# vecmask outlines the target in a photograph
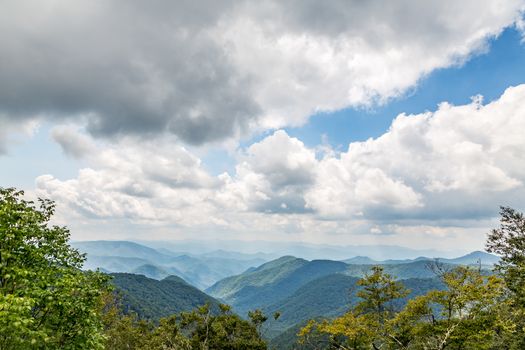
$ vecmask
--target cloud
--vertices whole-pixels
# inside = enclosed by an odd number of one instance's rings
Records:
[[[23,120],[14,120],[6,115],[0,113],[0,156],[7,154],[8,150],[8,146],[13,143],[17,143],[21,136],[31,136],[39,126],[39,122],[37,118],[33,119]]]
[[[54,199],[59,202],[65,212],[94,219],[116,220],[125,219],[135,222],[184,222],[189,223],[207,213],[209,193],[219,185],[219,180],[210,176],[202,169],[200,160],[180,146],[175,146],[168,140],[155,140],[138,144],[129,139],[121,139],[118,144],[104,145],[89,153],[86,159],[91,166],[79,170],[77,178],[63,181],[49,175],[39,176],[36,180],[37,194]]]
[[[312,113],[381,102],[401,95],[432,70],[457,64],[485,47],[488,40],[516,22],[523,7],[523,1],[491,1],[480,7],[478,1],[437,1],[433,3],[410,1],[383,2],[379,1],[333,1],[321,4],[313,1],[264,1],[260,2],[228,1],[160,1],[153,4],[134,1],[75,1],[49,2],[23,0],[6,3],[0,17],[0,112],[12,119],[20,120],[43,114],[54,119],[71,119],[84,124],[92,135],[106,137],[133,135],[146,136],[169,133],[188,144],[200,144],[234,138],[257,130],[303,124]]]
[[[60,145],[64,153],[69,156],[80,159],[89,154],[95,151],[95,146],[91,139],[80,133],[74,128],[70,126],[60,126],[52,129],[51,133],[51,137]]]
[[[220,235],[254,239],[262,237],[275,240],[302,239],[318,242],[329,241],[331,237],[351,244],[357,237],[362,242],[402,243],[410,246],[434,244],[444,246],[451,243],[480,244],[500,205],[510,205],[519,209],[525,206],[525,139],[522,134],[525,129],[525,84],[507,89],[500,98],[484,105],[478,95],[469,104],[454,106],[443,102],[435,111],[412,115],[401,114],[395,118],[389,130],[379,137],[362,142],[352,142],[344,152],[325,152],[323,157],[316,157],[316,151],[280,129],[238,152],[236,168],[231,172],[213,176],[205,170],[200,159],[185,147],[174,145],[173,139],[167,136],[138,143],[132,138],[121,138],[113,143],[101,144],[84,133],[71,139],[88,138],[96,148],[83,156],[87,166],[73,179],[61,180],[47,174],[36,178],[37,195],[57,200],[59,210],[66,223],[112,223],[123,221],[130,225],[145,224],[182,235],[187,238]]]
[[[484,217],[492,216],[500,204],[511,203],[524,206],[517,198],[525,193],[525,169],[520,165],[525,164],[525,140],[522,135],[525,128],[525,107],[522,102],[525,97],[525,85],[508,88],[498,100],[483,105],[477,96],[470,104],[458,106],[442,103],[437,111],[414,115],[399,115],[393,122],[388,132],[377,138],[350,144],[347,151],[337,157],[322,160],[318,166],[316,183],[305,195],[308,206],[320,213],[328,216],[363,215],[374,220],[425,219],[431,220]]]
[[[218,40],[231,43],[232,51],[230,55],[235,66],[252,77],[254,98],[263,109],[262,126],[275,128],[302,124],[311,114],[321,111],[332,111],[351,106],[355,107],[384,102],[403,94],[423,77],[436,69],[463,63],[472,55],[484,50],[489,39],[498,35],[504,27],[511,25],[519,18],[524,6],[523,1],[492,1],[481,7],[477,1],[441,1],[437,2],[399,1],[385,3],[384,1],[333,1],[327,2],[303,1],[266,1],[246,4],[234,10],[236,14],[219,22]]]
[[[300,140],[290,137],[284,130],[279,130],[259,142],[251,145],[240,158],[240,162],[236,167],[235,177],[224,176],[227,184],[219,196],[225,203],[230,202],[243,203],[241,208],[268,213],[284,212],[289,213],[301,213],[307,211],[303,197],[304,191],[314,180],[314,170],[317,164],[314,152],[306,147]]]
[[[86,3],[81,1],[61,2],[22,1],[10,3],[0,16],[0,60],[0,106],[6,113],[16,118],[42,112],[57,118],[77,118],[86,121],[88,130],[94,135],[149,134],[168,130],[186,142],[195,144],[221,139],[241,133],[258,114],[259,108],[250,97],[250,85],[229,62],[225,49],[211,39],[208,30],[227,7],[227,3],[213,2],[200,7],[188,2],[160,2],[155,6],[145,6],[139,2],[117,1],[97,1]]]

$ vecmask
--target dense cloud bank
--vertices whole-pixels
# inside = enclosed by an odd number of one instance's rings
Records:
[[[484,48],[487,40],[497,35],[507,26],[521,25],[520,14],[524,5],[518,0],[487,1],[482,5],[476,0],[423,2],[419,1],[332,1],[328,2],[304,1],[161,1],[149,2],[112,0],[84,1],[20,1],[4,1],[0,15],[0,114],[16,121],[39,118],[59,120],[68,119],[83,124],[92,135],[107,137],[130,135],[149,136],[169,132],[188,144],[200,144],[234,138],[259,130],[303,124],[312,113],[383,102],[402,94],[424,76],[433,70],[459,63]]]

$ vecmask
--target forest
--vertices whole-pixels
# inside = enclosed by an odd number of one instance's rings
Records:
[[[0,350],[33,349],[313,349],[525,349],[525,216],[510,207],[501,207],[500,226],[487,233],[486,250],[500,258],[491,271],[476,265],[455,265],[436,262],[425,262],[435,276],[435,283],[416,279],[409,284],[394,277],[386,265],[373,265],[359,278],[340,275],[321,276],[327,290],[321,292],[329,299],[338,297],[329,293],[331,283],[341,283],[355,294],[342,313],[329,317],[317,317],[292,325],[275,341],[268,341],[269,325],[290,316],[285,309],[257,308],[240,312],[224,302],[227,298],[214,298],[194,288],[176,275],[157,281],[135,274],[110,274],[99,271],[82,270],[87,257],[71,246],[69,228],[51,224],[56,204],[43,198],[37,203],[24,199],[24,193],[13,188],[0,188]],[[234,289],[242,278],[253,278],[273,268],[282,269],[283,263],[291,264],[315,275],[321,268],[336,271],[346,267],[332,262],[310,263],[285,256],[278,266],[273,262],[238,277],[223,280],[208,290],[240,297]],[[252,298],[260,299],[276,297],[275,292],[262,290]],[[307,292],[296,294],[308,298]]]

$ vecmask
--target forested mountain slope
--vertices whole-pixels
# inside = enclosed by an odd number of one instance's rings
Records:
[[[254,271],[249,271],[243,274],[222,280],[207,290],[210,295],[219,298],[232,305],[236,311],[243,315],[249,310],[257,308],[263,308],[269,305],[276,303],[292,294],[303,285],[317,278],[331,274],[345,271],[347,265],[341,262],[326,260],[317,260],[309,261],[292,257],[284,257],[263,265]]]
[[[204,304],[209,303],[213,310],[217,311],[219,302],[217,300],[187,283],[179,277],[175,276],[169,276],[159,281],[140,275],[125,273],[115,273],[111,275],[113,278],[111,282],[115,287],[121,298],[121,302],[123,307],[126,312],[136,312],[140,318],[156,320],[184,311],[189,311]]]

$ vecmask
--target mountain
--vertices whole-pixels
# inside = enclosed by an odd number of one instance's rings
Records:
[[[169,276],[159,281],[140,275],[125,273],[113,273],[111,283],[114,285],[121,296],[121,301],[125,311],[137,313],[140,318],[156,320],[160,318],[184,311],[189,311],[210,302],[213,311],[218,311],[218,301],[212,297],[185,282],[184,280],[176,276]]]
[[[137,243],[125,241],[88,241],[86,242],[75,242],[71,244],[80,251],[87,254],[87,259],[83,268],[93,270],[98,268],[108,272],[121,272],[142,274],[150,278],[161,279],[172,274],[178,275],[197,287],[203,289],[226,277],[241,273],[252,267],[256,267],[265,262],[263,259],[245,256],[241,259],[228,258],[224,252],[225,257],[203,256],[202,257],[172,252],[168,249],[162,249],[157,250]]]
[[[439,259],[440,261],[453,264],[470,265],[478,265],[478,264],[491,266],[499,262],[500,258],[498,256],[484,252],[480,251],[475,251],[469,254],[453,259]]]
[[[286,329],[298,323],[321,316],[326,317],[330,317],[339,315],[345,312],[353,302],[350,290],[354,288],[359,279],[355,277],[345,275],[338,273],[334,273],[313,280],[303,285],[292,294],[280,301],[270,304],[262,309],[268,315],[272,315],[278,311],[281,315],[277,321],[270,318],[265,327],[268,337],[272,338]]]
[[[382,265],[385,273],[389,274],[397,279],[422,278],[432,278],[436,277],[436,273],[433,271],[432,266],[435,262],[432,260],[417,260],[409,263],[387,264]],[[374,265],[366,264],[368,265],[350,265],[350,263],[344,273],[350,276],[361,278],[371,271],[371,270]],[[442,266],[448,269],[453,268],[454,264],[439,262]]]
[[[168,266],[174,267],[181,272],[183,276],[191,276],[192,283],[201,288],[209,287],[218,281],[226,277],[238,274],[251,267],[258,266],[265,261],[259,259],[241,260],[227,258],[213,257],[198,257],[186,255],[181,255],[183,256],[174,257]]]
[[[368,257],[364,256],[355,256],[355,257],[344,260],[342,261],[348,264],[365,265],[375,265],[380,264],[380,262],[376,260],[374,260]]]
[[[157,266],[149,264],[145,264],[135,268],[132,272],[133,274],[137,274],[147,276],[145,277],[152,278],[157,280],[161,280],[171,275],[170,274],[169,272]]]
[[[342,314],[355,299],[350,299],[349,290],[354,289],[358,279],[369,273],[373,266],[370,259],[360,257],[359,261],[366,264],[347,264],[341,261],[323,260],[314,260],[310,261],[290,256],[284,256],[238,275],[226,278],[218,282],[206,290],[207,293],[232,305],[235,311],[242,315],[253,309],[260,308],[269,315],[277,311],[281,312],[281,318],[277,321],[270,320],[267,324],[269,336],[273,336],[301,321],[320,316],[327,317]],[[402,281],[417,295],[424,293],[431,289],[435,289],[438,282],[436,273],[432,266],[435,261],[419,258],[409,262],[395,263],[391,261],[383,266],[385,272]],[[452,269],[455,265],[450,263],[440,262],[441,266],[446,269]]]
[[[248,254],[239,252],[222,250],[222,249],[212,251],[196,255],[199,257],[218,258],[224,258],[240,260],[262,260],[261,264],[268,261],[272,260],[275,258],[274,254],[270,254],[259,252]]]
[[[292,294],[303,285],[322,276],[345,271],[348,265],[342,262],[326,260],[317,260],[309,261],[289,256],[286,256],[264,264],[254,270],[248,271],[240,275],[230,277],[220,281],[206,290],[209,294],[226,302],[232,305],[239,314],[244,315],[250,310],[258,308],[263,308],[274,303],[278,302]]]
[[[267,284],[271,284],[284,278],[295,270],[308,262],[308,261],[290,256],[285,256],[266,263],[256,268],[239,275],[228,277],[216,283],[206,290],[207,293],[221,299],[228,300],[234,299],[236,294],[248,288],[262,286]]]
[[[147,260],[139,258],[128,257],[110,256],[103,256],[88,254],[87,259],[84,265],[84,269],[89,270],[95,270],[98,268],[113,272],[130,272],[135,269],[143,265],[149,264],[151,263]]]
[[[168,263],[173,256],[161,253],[156,250],[143,245],[127,241],[84,241],[82,242],[72,242],[72,246],[82,252],[87,254],[89,259],[90,256],[102,256],[125,257],[145,260],[154,263]]]

